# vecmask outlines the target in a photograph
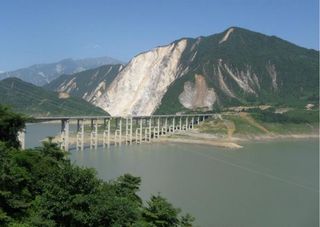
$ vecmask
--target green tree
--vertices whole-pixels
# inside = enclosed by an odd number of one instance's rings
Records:
[[[53,142],[53,137],[48,137],[48,141],[43,141],[42,143],[42,147],[37,148],[44,156],[48,156],[53,158],[58,161],[62,161],[65,157],[66,156],[66,152],[63,152],[58,145],[58,144]]]
[[[126,174],[109,183],[98,178],[95,169],[77,167],[66,158],[66,153],[61,151],[57,144],[53,143],[51,138],[40,147],[21,151],[18,147],[17,134],[20,129],[24,127],[24,118],[0,106],[0,124],[1,128],[0,149],[0,226],[23,226],[27,227],[36,226],[89,226],[150,227],[159,226],[163,227],[170,226],[183,226],[187,227],[192,220],[189,216],[178,217],[180,210],[175,208],[160,196],[152,196],[147,207],[144,207],[141,198],[137,195],[141,182],[141,178]]]
[[[18,139],[18,132],[24,128],[25,126],[25,122],[27,118],[19,114],[13,112],[7,107],[0,105],[0,141],[7,142],[8,146],[18,148],[20,145]]]
[[[181,217],[180,220],[180,226],[183,227],[191,227],[194,225],[192,224],[195,220],[195,218],[188,213],[186,215]]]
[[[152,195],[150,201],[147,202],[148,207],[144,208],[143,213],[142,215],[146,222],[153,224],[154,226],[161,227],[171,227],[178,226],[180,222],[179,221],[178,214],[180,213],[180,209],[174,208],[171,204],[167,202],[167,200],[159,195],[156,196]]]

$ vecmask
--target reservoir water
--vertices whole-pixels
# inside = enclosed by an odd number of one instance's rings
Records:
[[[235,150],[203,145],[159,143],[116,147],[112,147],[108,150],[86,150],[82,152],[71,151],[70,159],[78,165],[95,168],[99,176],[106,180],[110,180],[126,173],[142,177],[142,182],[140,196],[146,200],[153,194],[160,193],[170,201],[176,207],[182,208],[183,212],[189,212],[195,217],[197,225],[207,227],[215,226],[222,227],[287,227],[316,227],[319,223],[319,154],[318,139],[308,140],[289,140],[245,143],[242,149]],[[41,137],[45,135],[52,135],[60,130],[58,125],[45,126],[41,125],[28,125],[27,130],[27,146],[31,147],[36,145]]]

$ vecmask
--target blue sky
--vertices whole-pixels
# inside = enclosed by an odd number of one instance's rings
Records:
[[[164,45],[182,37],[194,37],[219,33],[232,26],[238,26],[270,35],[274,35],[307,48],[319,49],[319,4],[317,0],[179,0],[1,0],[0,5],[0,70],[5,71],[40,63],[52,62],[66,58],[78,58],[102,56],[110,56],[125,61],[130,60],[134,55],[160,45]]]

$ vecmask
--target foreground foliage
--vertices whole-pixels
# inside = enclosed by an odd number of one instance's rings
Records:
[[[12,113],[7,109],[1,108],[0,125],[8,125],[7,129],[2,131],[0,145],[0,226],[149,226],[159,226],[163,227],[170,226],[192,226],[193,218],[189,215],[179,216],[180,210],[175,208],[165,199],[160,196],[152,196],[145,206],[138,194],[141,179],[127,174],[109,182],[98,179],[96,173],[93,169],[81,168],[71,163],[57,145],[51,142],[44,142],[42,147],[26,150],[22,150],[17,147],[17,132],[25,124],[19,116]],[[20,123],[17,125],[9,123],[16,120]]]

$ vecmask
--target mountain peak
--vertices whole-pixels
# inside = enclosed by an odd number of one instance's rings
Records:
[[[220,44],[224,42],[227,41],[227,40],[232,32],[234,31],[234,28],[232,27],[230,28],[226,31],[224,37],[219,41],[219,45]]]

